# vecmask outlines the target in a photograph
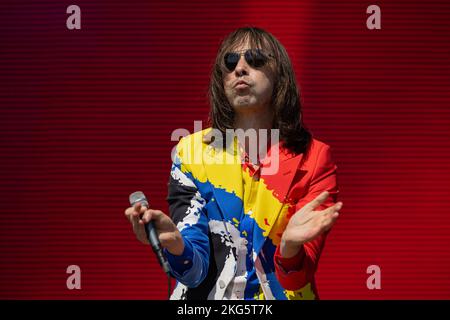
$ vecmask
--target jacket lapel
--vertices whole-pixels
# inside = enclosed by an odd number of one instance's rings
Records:
[[[265,215],[257,218],[262,226],[264,231],[262,240],[256,242],[254,248],[256,255],[258,255],[267,237],[270,233],[281,212],[283,206],[287,200],[287,196],[297,173],[304,154],[296,155],[290,153],[281,146],[274,145],[271,149],[269,156],[264,159],[261,177],[264,181],[268,189],[272,191],[273,197],[277,199],[269,212],[265,212],[262,210],[258,210]],[[278,155],[272,151],[276,151],[276,150],[280,151]],[[278,156],[278,164],[276,158]],[[274,169],[279,169],[274,171]]]
[[[241,162],[236,138],[234,141],[235,147],[223,149],[214,143],[209,144],[203,154],[203,158],[205,171],[208,180],[212,186],[214,196],[219,208],[226,219],[230,221],[234,219],[239,219],[242,212],[243,183]],[[216,143],[222,143],[218,141]]]

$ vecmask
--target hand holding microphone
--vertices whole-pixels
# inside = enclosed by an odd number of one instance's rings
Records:
[[[184,243],[181,234],[171,219],[161,211],[159,210],[148,209],[149,205],[148,201],[142,192],[136,192],[130,195],[130,201],[131,207],[126,210],[125,214],[131,223],[135,234],[138,239],[145,244],[151,244],[153,250],[157,256],[159,262],[166,273],[171,272],[167,261],[162,252],[162,247],[167,249],[172,254],[177,255],[181,255],[184,250]]]

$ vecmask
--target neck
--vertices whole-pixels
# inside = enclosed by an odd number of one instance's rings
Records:
[[[252,155],[251,148],[255,146],[258,154],[257,157],[261,159],[265,157],[267,151],[270,145],[270,131],[272,128],[273,120],[273,116],[271,112],[267,112],[259,113],[247,112],[249,113],[236,113],[234,125],[234,129],[242,129],[244,132],[249,129],[252,129],[256,131],[256,141],[250,141],[246,138],[245,141],[239,141],[244,148],[247,154],[249,154],[253,163],[257,163],[259,161]],[[265,139],[261,140],[260,139],[259,129],[267,129],[267,135]],[[252,146],[249,144],[253,144],[255,143],[257,144]]]
[[[235,114],[234,129],[241,129],[245,130],[252,129],[256,130],[257,132],[261,129],[266,129],[270,130],[272,127],[273,116],[271,112],[267,111],[262,113],[251,112],[245,113],[241,112]]]

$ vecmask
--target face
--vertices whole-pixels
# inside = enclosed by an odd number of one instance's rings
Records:
[[[223,81],[225,92],[229,102],[237,113],[256,112],[266,111],[270,106],[274,83],[274,78],[273,73],[268,63],[261,67],[252,67],[245,61],[244,52],[251,47],[248,42],[235,47],[230,51],[242,53],[234,71],[225,70],[223,77]]]

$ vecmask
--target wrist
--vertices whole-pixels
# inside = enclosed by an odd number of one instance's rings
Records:
[[[280,253],[281,257],[286,258],[291,258],[297,255],[299,252],[303,244],[298,242],[294,242],[289,240],[282,237],[280,245]]]
[[[181,256],[183,254],[185,247],[184,241],[182,236],[180,232],[179,231],[176,235],[174,240],[169,244],[166,247],[170,254],[177,256]]]

